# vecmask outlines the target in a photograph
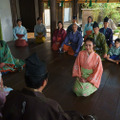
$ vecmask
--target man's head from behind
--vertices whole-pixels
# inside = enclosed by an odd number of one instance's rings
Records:
[[[41,92],[42,92],[42,91],[45,87],[47,84],[48,79],[48,75],[47,68],[45,62],[41,61],[36,54],[35,52],[34,54],[27,58],[26,60],[26,64],[25,77],[25,82],[27,87],[29,88],[36,89]]]

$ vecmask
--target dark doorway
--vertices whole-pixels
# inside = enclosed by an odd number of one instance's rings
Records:
[[[33,32],[34,30],[34,25],[36,24],[35,15],[35,9],[34,0],[19,0],[20,11],[20,15],[23,23],[23,26],[25,26],[28,32]]]

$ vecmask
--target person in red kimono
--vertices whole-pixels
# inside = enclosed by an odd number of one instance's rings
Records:
[[[58,29],[55,30],[53,34],[52,43],[52,50],[57,51],[58,51],[60,47],[62,42],[63,42],[65,38],[67,33],[66,32],[63,28],[63,24],[62,21],[59,21],[58,24]]]

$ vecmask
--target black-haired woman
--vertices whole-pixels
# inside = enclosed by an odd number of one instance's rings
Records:
[[[54,32],[52,40],[52,48],[54,51],[58,51],[60,47],[62,42],[63,42],[65,38],[67,33],[66,32],[63,28],[63,24],[60,20],[58,23],[58,27]]]
[[[100,56],[96,53],[94,51],[94,39],[92,38],[87,38],[85,42],[85,46],[86,50],[81,51],[77,57],[75,63],[73,67],[73,75],[71,76],[76,77],[76,79],[73,89],[74,93],[78,96],[85,96],[85,97],[90,95],[95,92],[99,88],[101,80],[103,69],[101,60]]]
[[[88,22],[85,26],[84,31],[84,41],[91,33],[95,32],[93,30],[93,25],[92,21],[93,23],[93,19],[90,15],[88,18]]]

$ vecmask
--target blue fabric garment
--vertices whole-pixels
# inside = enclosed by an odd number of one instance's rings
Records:
[[[64,41],[61,46],[63,49],[63,46],[64,44],[70,46],[71,46],[75,53],[75,56],[77,56],[79,52],[83,42],[83,38],[80,32],[78,31],[74,32],[76,33],[71,32],[68,34],[67,35]]]
[[[113,55],[109,57],[112,59],[115,60],[120,60],[120,56],[118,55]]]
[[[25,27],[21,26],[22,27],[16,26],[13,30],[14,41],[15,40],[19,39],[18,38],[16,34],[22,34],[25,35],[21,38],[27,41],[27,31]]]
[[[9,92],[13,90],[14,89],[7,87],[5,87],[3,88],[5,92]]]
[[[112,29],[109,28],[105,29],[104,27],[99,30],[99,31],[105,35],[106,41],[109,47],[110,44],[114,45],[113,44],[113,34]]]
[[[67,29],[67,34],[70,34],[68,33],[73,32],[73,27],[72,29],[73,24],[71,24]],[[78,27],[77,31],[78,30],[82,35],[82,31],[80,26],[76,23]]]
[[[84,30],[84,37],[86,35],[86,31],[87,31],[91,30],[92,32],[93,33],[94,33],[92,23],[88,23],[90,24],[86,24]]]

